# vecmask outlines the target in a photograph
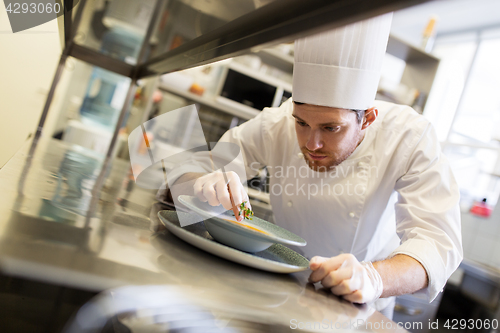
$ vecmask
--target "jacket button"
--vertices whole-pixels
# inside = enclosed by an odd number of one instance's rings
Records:
[[[288,207],[292,207],[293,205],[292,201],[288,201],[287,204]]]
[[[355,213],[354,212],[350,212],[349,215],[352,219],[355,215]]]
[[[303,153],[298,153],[297,157],[298,155],[298,158],[303,158],[304,154],[303,156]]]

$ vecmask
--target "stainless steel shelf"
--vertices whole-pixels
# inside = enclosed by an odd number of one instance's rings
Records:
[[[254,11],[230,22],[219,28],[212,31],[148,61],[139,67],[138,77],[142,77],[171,72],[189,68],[240,55],[253,49],[267,47],[282,42],[287,42],[302,36],[337,27],[374,16],[420,3],[426,2],[426,0],[327,0],[277,0]]]
[[[131,106],[136,87],[137,80],[143,77],[167,73],[202,65],[246,53],[263,49],[282,42],[288,42],[294,39],[368,18],[428,1],[422,0],[276,0],[177,47],[151,59],[146,59],[152,48],[151,41],[157,28],[161,23],[160,14],[168,0],[156,0],[138,57],[138,65],[130,65],[120,60],[112,59],[86,46],[76,45],[75,38],[84,9],[95,9],[87,6],[96,6],[95,2],[80,0],[73,16],[73,11],[64,14],[64,36],[65,44],[35,135],[36,140],[40,137],[56,88],[61,77],[67,58],[71,56],[103,68],[128,76],[132,79],[109,146],[103,171],[110,162],[120,127]],[[74,3],[69,0],[64,2],[69,9]],[[101,174],[97,182],[101,186],[104,174]]]
[[[75,16],[72,11],[64,15],[64,35],[65,45],[58,70],[51,88],[51,92],[55,90],[66,59],[71,56],[92,64],[132,78],[134,83],[139,78],[181,70],[260,50],[282,42],[287,42],[299,37],[340,26],[370,17],[428,1],[428,0],[331,0],[277,0],[257,9],[159,56],[145,61],[141,61],[150,48],[149,41],[157,23],[157,15],[167,0],[157,0],[153,17],[150,23],[147,35],[139,57],[139,64],[134,66],[101,54],[97,51],[73,42],[85,6],[89,6],[93,3],[82,0],[78,4]],[[39,125],[37,133],[41,131],[51,103],[53,92],[48,97]],[[73,1],[64,1],[69,7]]]
[[[260,51],[255,54],[260,57],[264,63],[268,64],[285,72],[292,73],[293,67],[294,57],[290,55],[285,54],[282,52],[274,48],[265,49]]]
[[[234,105],[234,106],[218,102],[217,99],[213,98],[200,96],[195,94],[164,83],[162,83],[158,86],[161,90],[166,91],[190,100],[196,103],[199,103],[210,107],[247,120],[252,118],[259,114],[259,110],[253,110],[252,108],[238,105]]]
[[[432,62],[438,63],[440,60],[433,55],[428,53],[423,50],[419,49],[418,47],[409,45],[408,43],[393,35],[391,35],[389,39],[387,48],[387,52],[394,56],[407,62],[415,62],[419,61]]]

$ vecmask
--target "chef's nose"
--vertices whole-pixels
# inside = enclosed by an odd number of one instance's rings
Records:
[[[311,151],[314,151],[322,148],[323,146],[322,139],[320,131],[316,130],[315,131],[311,131],[307,142],[306,144],[306,148]]]

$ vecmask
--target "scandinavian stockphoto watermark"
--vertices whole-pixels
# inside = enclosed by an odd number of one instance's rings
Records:
[[[40,0],[36,1],[30,0],[26,1],[22,0],[4,0],[5,7],[13,33],[19,32],[45,23],[57,18],[65,13],[69,13],[79,2],[79,0],[66,1],[56,0]]]
[[[353,330],[362,328],[368,330],[406,329],[410,331],[423,330],[423,329],[430,330],[446,329],[447,330],[475,330],[488,329],[498,330],[499,324],[498,319],[448,319],[439,321],[439,319],[433,320],[430,319],[426,322],[417,321],[409,322],[396,322],[383,320],[375,322],[368,321],[361,319],[357,319],[340,322],[341,321],[332,321],[326,319],[322,321],[309,321],[303,322],[296,319],[290,319],[290,329],[295,330],[314,330],[318,331],[325,330]]]
[[[344,321],[334,321],[325,319],[321,321],[309,321],[303,322],[295,319],[290,319],[290,329],[295,330],[329,330],[327,331],[336,330],[353,330],[363,328],[363,329],[376,330],[399,329],[403,328],[409,330],[420,330],[424,327],[422,322],[407,322],[405,323],[401,322],[397,323],[392,321],[386,320],[388,321],[383,320],[376,322],[367,321],[363,319],[356,319]]]
[[[319,184],[315,183],[305,183],[298,179],[294,179],[294,180],[285,184],[276,183],[269,186],[269,193],[275,196],[285,195],[288,197],[294,197],[307,198],[308,201],[317,196],[322,196],[326,195],[331,196],[362,196],[366,194],[367,188],[365,184],[355,183],[348,180],[343,183],[337,183],[333,184],[320,180]],[[257,191],[262,193],[262,189],[258,188]]]
[[[314,171],[305,164],[298,166],[293,165],[283,166],[268,166],[267,171],[269,175],[269,185],[268,192],[276,196],[285,195],[289,197],[293,196],[310,199],[316,196],[361,196],[366,194],[367,188],[367,180],[371,178],[378,178],[379,173],[377,165],[370,165],[365,163],[359,164],[351,164],[345,163],[332,168],[326,168]],[[261,164],[254,162],[249,165],[252,174],[257,173]],[[260,187],[256,191],[263,191]]]

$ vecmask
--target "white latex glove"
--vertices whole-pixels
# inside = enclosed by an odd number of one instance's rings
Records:
[[[232,209],[228,188],[229,184],[235,205],[239,208],[242,202],[246,202],[245,206],[251,210],[251,207],[247,193],[245,190],[237,173],[231,171],[226,172],[227,184],[222,171],[215,171],[197,179],[193,187],[195,196],[202,202],[207,202],[212,206],[217,206],[221,204],[225,209],[230,210]],[[241,215],[239,220],[242,219]]]
[[[310,282],[320,282],[326,288],[330,288],[333,294],[340,296],[349,301],[355,303],[370,303],[376,300],[381,296],[383,289],[383,285],[381,277],[373,266],[371,262],[359,262],[353,254],[342,254],[336,257],[326,258],[317,256],[312,258],[310,262],[310,269],[313,270],[309,278]]]

